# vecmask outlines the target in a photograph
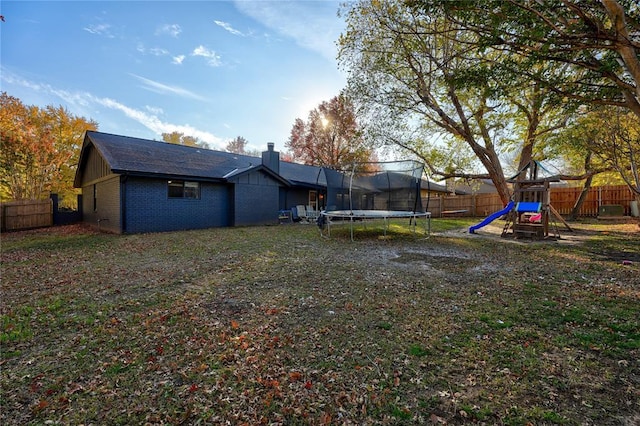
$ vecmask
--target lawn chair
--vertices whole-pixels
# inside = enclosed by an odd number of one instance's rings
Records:
[[[280,210],[278,213],[278,220],[280,224],[289,222],[293,222],[292,212],[289,210]]]
[[[307,219],[310,221],[316,221],[319,216],[319,212],[315,210],[312,206],[310,206],[310,205],[306,207],[306,211]]]
[[[295,209],[297,210],[297,214],[298,216],[301,220],[301,222],[306,223],[308,222],[307,213],[304,205],[297,205]]]
[[[290,211],[291,213],[291,217],[293,222],[299,222],[302,220],[298,214],[298,212],[297,207],[292,207]]]

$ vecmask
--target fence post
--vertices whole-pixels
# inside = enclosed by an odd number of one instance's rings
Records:
[[[597,210],[599,213],[600,208],[602,204],[602,186],[598,187],[598,203]]]
[[[56,194],[50,193],[50,198],[52,202],[52,221],[53,225],[57,225],[59,220],[58,217],[59,199],[58,194]]]

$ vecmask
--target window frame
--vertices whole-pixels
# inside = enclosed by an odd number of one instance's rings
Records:
[[[200,198],[200,182],[194,181],[189,181],[178,179],[172,179],[167,181],[167,197],[170,199],[199,200]]]

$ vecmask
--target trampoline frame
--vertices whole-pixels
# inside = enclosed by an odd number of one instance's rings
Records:
[[[351,241],[354,241],[353,225],[355,220],[364,221],[371,219],[383,219],[384,225],[382,234],[386,237],[389,219],[404,218],[410,218],[414,235],[416,231],[417,219],[421,217],[425,217],[424,229],[428,239],[431,231],[431,212],[398,211],[388,210],[334,210],[332,211],[322,211],[320,216],[324,216],[327,229],[327,237],[330,237],[331,232],[332,218],[347,219],[350,227],[350,233]],[[324,237],[321,227],[320,232]]]

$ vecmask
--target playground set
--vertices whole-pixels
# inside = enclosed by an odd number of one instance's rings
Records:
[[[490,215],[479,223],[469,228],[469,232],[473,234],[477,230],[502,217],[507,219],[502,231],[501,237],[541,239],[558,239],[560,236],[557,225],[554,219],[558,219],[569,231],[573,231],[568,224],[550,203],[550,182],[559,182],[559,179],[539,177],[539,171],[545,168],[537,161],[532,161],[507,182],[514,184],[514,190],[512,198],[504,208]]]

